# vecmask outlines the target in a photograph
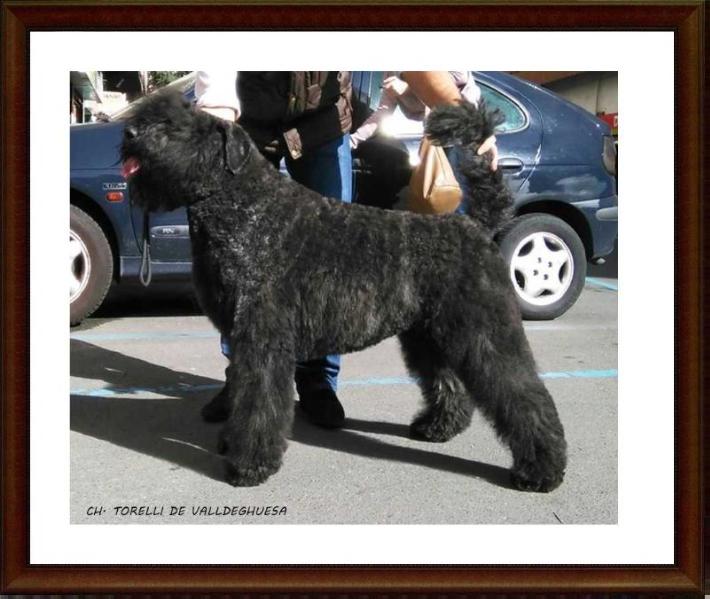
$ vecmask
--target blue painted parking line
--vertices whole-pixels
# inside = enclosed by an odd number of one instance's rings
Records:
[[[164,395],[171,395],[177,393],[197,393],[205,391],[212,391],[222,388],[222,383],[198,385],[185,384],[181,384],[150,387],[125,387],[83,388],[71,389],[71,395],[81,395],[87,397],[113,397],[127,395],[135,395],[148,393]],[[618,371],[613,369],[605,370],[583,370],[540,373],[540,377],[544,379],[593,379],[618,378]],[[395,386],[400,385],[416,385],[416,379],[409,377],[378,377],[371,378],[344,380],[339,383],[339,387]]]
[[[71,389],[70,395],[79,395],[87,397],[113,397],[127,395],[134,395],[150,393],[164,395],[171,395],[177,393],[198,393],[204,391],[212,391],[222,388],[223,384],[214,383],[216,384],[194,385],[170,385],[151,387],[111,387],[88,389]]]
[[[593,378],[597,379],[602,378],[614,378],[618,377],[618,370],[612,369],[607,370],[587,370],[573,371],[553,372],[541,373],[540,377],[544,379],[576,378]]]
[[[407,385],[416,384],[416,379],[409,377],[385,377],[383,378],[374,378],[358,379],[339,381],[339,387],[355,386],[402,385]]]
[[[611,282],[598,279],[591,277],[586,277],[585,282],[586,284],[601,288],[618,292],[618,283],[616,284]]]

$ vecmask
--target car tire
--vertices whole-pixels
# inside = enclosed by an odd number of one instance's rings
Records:
[[[75,206],[70,206],[70,322],[72,326],[79,324],[99,307],[108,292],[113,276],[113,255],[106,237],[98,223],[84,211]]]
[[[552,320],[564,314],[577,300],[583,288],[586,275],[586,255],[582,241],[574,229],[561,219],[547,214],[536,213],[521,216],[513,220],[502,230],[498,237],[501,252],[509,268],[510,276],[517,295],[523,318],[531,320]]]

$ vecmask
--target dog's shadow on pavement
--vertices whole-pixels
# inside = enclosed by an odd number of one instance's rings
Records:
[[[409,438],[409,425],[351,419],[346,419],[343,429],[336,431],[324,431],[299,418],[297,410],[297,416],[294,422],[292,440],[309,445],[346,452],[365,457],[416,465],[484,480],[497,486],[512,489],[509,470],[502,467],[481,462],[440,453],[435,451],[437,444],[433,443],[421,442],[422,448],[391,444],[362,433],[371,433],[399,437]]]
[[[103,381],[111,386],[100,391],[72,390],[70,402],[70,427],[73,431],[166,461],[221,482],[223,478],[223,460],[216,452],[218,425],[208,425],[201,420],[200,409],[222,384],[217,380],[174,370],[79,340],[71,340],[71,376]],[[434,444],[422,444],[422,448],[397,445],[369,436],[373,434],[408,438],[408,425],[348,419],[340,431],[327,431],[307,423],[297,409],[290,441],[370,458],[406,463],[481,479],[500,487],[511,488],[508,469],[437,452]],[[147,389],[161,389],[161,398],[146,398]],[[112,391],[122,396],[111,397]]]

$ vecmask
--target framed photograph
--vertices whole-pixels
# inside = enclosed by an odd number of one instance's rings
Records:
[[[455,592],[702,592],[702,286],[701,137],[704,12],[702,3],[558,5],[466,4],[446,5],[208,4],[37,3],[17,1],[3,5],[3,287],[2,508],[0,592],[11,594],[158,592],[442,593]],[[343,362],[338,390],[347,416],[333,431],[316,427],[297,373],[299,401],[280,470],[240,470],[228,447],[242,438],[222,430],[204,410],[218,406],[230,346],[190,299],[171,315],[142,304],[148,296],[137,283],[124,307],[86,320],[102,297],[66,318],[66,223],[70,223],[71,292],[80,296],[105,266],[104,290],[113,280],[146,278],[144,234],[149,238],[153,281],[173,283],[189,272],[189,230],[179,202],[150,217],[136,204],[139,167],[142,102],[130,104],[123,118],[108,118],[90,102],[98,81],[113,80],[119,101],[132,100],[166,81],[146,76],[160,72],[191,101],[200,93],[198,71],[284,72],[302,66],[351,69],[353,96],[375,111],[393,87],[391,76],[465,65],[474,70],[479,98],[503,112],[508,126],[496,129],[501,171],[513,194],[529,206],[495,239],[506,259],[536,366],[522,349],[515,369],[498,369],[487,383],[467,383],[463,366],[447,379],[452,399],[459,384],[501,396],[530,381],[545,396],[524,421],[484,405],[446,425],[418,409],[434,354],[410,337],[390,338]],[[407,150],[399,155],[386,142],[377,186],[370,185],[369,146],[352,141],[353,194],[377,196],[395,176],[397,160],[416,167],[421,127],[395,134],[389,120],[380,131]],[[242,125],[257,142],[258,127],[243,118],[239,127],[214,119],[210,128],[221,142],[224,177],[234,176],[252,155],[231,145]],[[602,242],[609,219],[618,220],[620,286],[579,265],[610,254],[616,235]],[[304,138],[287,132],[277,154],[294,180]],[[536,432],[533,466],[522,467],[520,422]],[[574,74],[583,82],[573,99],[583,110],[535,85],[541,82],[564,96],[564,78]],[[218,288],[197,282],[202,307],[213,320],[227,300],[204,299]],[[345,235],[316,247],[324,261],[348,253]],[[514,161],[508,151],[516,132],[532,158]],[[373,222],[356,247],[365,254],[381,225]],[[531,287],[528,277],[545,276],[546,262],[561,279]],[[251,255],[266,254],[274,237],[258,234]],[[551,314],[572,285],[586,292]],[[493,335],[478,350],[504,358]],[[110,208],[98,214],[89,199],[94,189]],[[96,261],[93,243],[109,247],[107,265]],[[373,256],[367,266],[385,272],[389,265]],[[414,292],[394,296],[404,312]],[[531,177],[528,161],[553,184]],[[401,213],[389,212],[380,222],[399,222]],[[267,342],[251,346],[270,360]],[[503,337],[510,317],[498,310]],[[432,385],[433,406],[446,393]],[[191,233],[203,221],[190,214]],[[321,318],[335,305],[324,300]]]

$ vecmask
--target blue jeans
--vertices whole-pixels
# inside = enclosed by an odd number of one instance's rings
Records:
[[[470,189],[468,181],[462,174],[460,169],[460,165],[462,158],[462,150],[460,146],[450,146],[444,147],[444,151],[451,166],[455,177],[462,191],[462,200],[459,206],[454,212],[458,214],[467,214],[468,203],[468,199],[470,196]]]
[[[338,199],[349,204],[352,199],[352,160],[350,146],[350,136],[346,134],[311,151],[297,160],[287,156],[285,160],[287,170],[292,179],[325,196]],[[329,355],[325,357],[298,363],[296,367],[296,384],[299,395],[319,389],[329,388],[336,392],[340,365],[340,355]],[[222,353],[229,358],[231,352],[227,338],[221,337]]]

